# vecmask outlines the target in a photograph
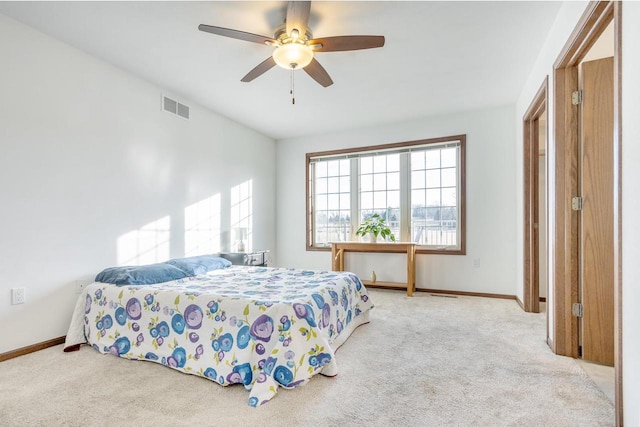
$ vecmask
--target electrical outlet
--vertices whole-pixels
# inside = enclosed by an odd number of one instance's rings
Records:
[[[86,283],[83,281],[77,281],[76,280],[75,285],[76,294],[81,294],[86,286]]]
[[[474,259],[473,258],[472,264],[473,268],[480,268],[480,259],[478,258]]]
[[[12,290],[11,288],[12,294],[12,304],[15,305],[20,304],[24,304],[25,302],[25,288],[13,288]]]

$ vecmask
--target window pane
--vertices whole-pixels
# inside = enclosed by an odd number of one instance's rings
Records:
[[[439,206],[440,204],[440,189],[430,189],[426,191],[427,196],[426,197],[426,205],[429,206]]]
[[[400,189],[400,174],[396,172],[397,173],[388,173],[387,176],[387,189],[390,190]]]
[[[411,163],[411,168],[414,170],[420,169],[424,169],[425,167],[425,155],[424,151],[419,151],[421,152],[412,152],[410,161]]]
[[[441,213],[441,209],[440,207],[432,208],[434,207],[430,207],[426,208],[426,215],[427,219],[433,222],[434,221],[440,221]]]
[[[425,152],[426,158],[426,168],[429,169],[440,168],[440,151],[442,150],[430,150]]]
[[[340,177],[340,192],[343,193],[349,193],[350,191],[350,179],[347,175],[346,177]]]
[[[434,170],[430,170],[426,171],[426,187],[429,188],[436,188],[440,187],[441,183],[440,182],[440,172],[439,168]]]
[[[327,163],[325,162],[317,162],[319,163],[315,163],[315,169],[316,177],[326,177],[327,175]]]
[[[447,148],[449,149],[445,149],[441,150],[442,159],[441,160],[441,167],[452,167],[456,166],[457,160],[457,148]]]
[[[350,207],[350,199],[351,199],[349,194],[340,194],[339,197],[340,209],[349,209]]]
[[[339,174],[339,161],[335,160],[336,161],[329,161],[327,165],[328,169],[328,176],[338,176]]]
[[[340,160],[340,167],[339,165],[340,171],[340,175],[348,175],[350,172],[350,160],[346,159],[342,160]]]
[[[390,172],[399,171],[400,169],[400,154],[395,154],[391,155],[387,155],[387,171]]]
[[[456,195],[456,189],[454,188],[448,187],[450,188],[443,188],[442,191],[442,205],[445,206],[456,206],[457,202]]]
[[[387,206],[386,201],[386,192],[374,192],[374,209],[386,209]]]
[[[454,221],[454,223],[457,219],[457,209],[454,207],[446,207],[441,209],[441,219],[444,221]]]
[[[424,244],[431,245],[437,245],[442,243],[441,240],[440,208],[427,208],[427,219],[424,224],[422,237],[424,241]]]
[[[401,215],[400,212],[400,208],[395,209],[389,209],[386,216],[387,222],[391,231],[396,239],[399,240],[400,236],[400,219]]]
[[[411,182],[412,188],[424,188],[425,186],[425,172],[424,170],[420,170],[418,171],[413,171],[411,175]]]
[[[327,191],[327,179],[325,178],[319,178],[317,179],[316,180],[316,194],[325,194]]]
[[[328,206],[329,210],[335,210],[339,209],[339,195],[335,194],[332,194],[328,195]]]
[[[387,194],[387,207],[395,208],[399,208],[400,206],[400,191],[389,191]]]
[[[382,191],[386,189],[386,174],[381,174],[379,173],[374,175],[374,190],[378,191]]]
[[[422,219],[426,218],[427,210],[427,209],[424,205],[424,203],[420,204],[414,204],[412,205],[411,214],[412,218],[417,219]]]
[[[386,172],[386,156],[382,155],[373,158],[373,166],[374,172]]]
[[[327,234],[328,244],[332,241],[344,241],[344,227],[342,223],[340,212],[335,211],[331,211],[329,214],[328,229]]]
[[[442,186],[445,187],[453,187],[457,185],[456,176],[456,169],[454,168],[448,168],[446,169],[442,169]]]
[[[326,227],[321,226],[317,226],[316,233],[316,243],[319,244],[324,245],[328,242],[327,238]]]
[[[328,178],[328,193],[338,193],[340,188],[339,187],[339,178],[337,177],[332,177]]]
[[[411,205],[414,206],[423,206],[423,208],[426,204],[426,194],[425,190],[413,190],[411,193]]]
[[[361,213],[360,223],[367,219],[368,218],[374,213],[375,213],[374,210],[362,210]]]
[[[316,204],[315,202],[316,210],[327,210],[327,196],[325,195],[318,195],[316,198]]]
[[[371,192],[362,192],[361,195],[361,202],[360,200],[362,210],[368,210],[373,209],[373,193]]]
[[[369,174],[365,175],[362,175],[360,179],[360,190],[363,191],[372,191],[373,189],[373,175]]]
[[[399,208],[388,209],[387,214],[387,219],[390,224],[395,224],[399,223],[400,217],[400,208],[398,207]]]
[[[361,174],[365,174],[372,173],[373,171],[373,158],[371,157],[362,157],[364,158],[360,158],[360,172]]]

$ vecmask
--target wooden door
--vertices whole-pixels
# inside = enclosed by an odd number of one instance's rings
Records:
[[[583,305],[583,316],[581,320],[582,355],[584,359],[607,365],[614,365],[614,302],[613,195],[613,57],[582,63],[581,139],[580,152],[581,171],[580,184],[583,205],[580,217],[580,269],[581,301]]]

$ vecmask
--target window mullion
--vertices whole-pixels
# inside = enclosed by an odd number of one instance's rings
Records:
[[[356,231],[360,222],[360,198],[359,165],[359,158],[352,158],[350,161],[350,199],[351,203],[350,216],[350,240],[356,240],[355,230]]]
[[[310,242],[311,246],[315,246],[317,242],[316,235],[316,221],[315,202],[316,198],[315,189],[315,179],[316,181],[315,172],[315,164],[310,162],[309,166],[309,182],[307,182],[309,195],[308,206],[309,217],[308,218],[308,230],[307,230],[309,242]]]
[[[407,242],[411,242],[411,209],[410,186],[410,153],[402,153],[400,156],[400,204],[401,208],[400,217],[400,241]]]
[[[462,180],[464,176],[465,171],[461,169],[462,162],[461,158],[462,154],[461,152],[462,148],[458,147],[456,151],[456,176],[457,174],[456,191],[457,200],[456,209],[456,235],[457,237],[456,246],[460,248],[461,242],[461,236],[460,238],[462,232],[461,227],[462,222],[461,207],[461,202],[462,198],[461,192],[463,191]]]

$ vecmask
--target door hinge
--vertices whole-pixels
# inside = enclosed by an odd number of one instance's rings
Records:
[[[583,316],[583,307],[582,303],[573,303],[572,308],[572,312],[573,316],[580,318],[584,317]]]
[[[582,92],[581,90],[577,90],[573,92],[572,93],[571,97],[572,105],[578,105],[582,103]]]
[[[572,210],[577,211],[581,211],[583,208],[583,198],[579,196],[575,196],[577,197],[573,197],[571,202]]]

